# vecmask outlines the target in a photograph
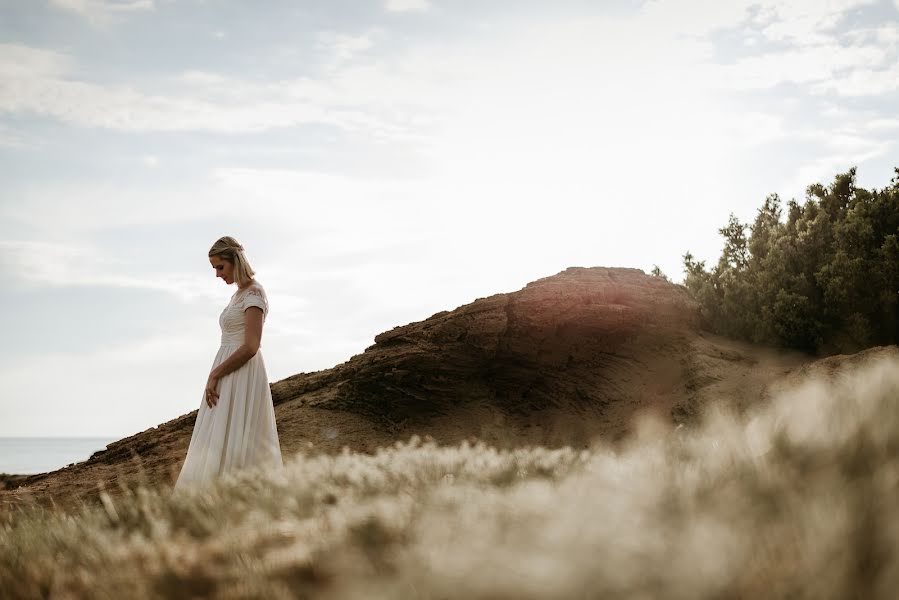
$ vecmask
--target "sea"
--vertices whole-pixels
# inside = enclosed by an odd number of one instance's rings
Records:
[[[0,474],[35,474],[56,470],[70,464],[88,459],[96,451],[105,449],[107,444],[119,440],[122,436],[116,437],[0,437]]]

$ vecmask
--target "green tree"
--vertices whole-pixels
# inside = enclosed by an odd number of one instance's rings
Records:
[[[899,167],[887,188],[870,190],[857,187],[855,167],[836,176],[832,185],[813,184],[807,187],[805,203],[787,202],[785,221],[781,201],[776,194],[767,197],[750,225],[744,225],[731,213],[727,224],[718,231],[724,239],[722,254],[711,270],[688,251],[684,256],[685,285],[700,304],[707,326],[719,333],[756,342],[781,345],[817,353],[852,352],[877,344],[891,344],[899,342]]]

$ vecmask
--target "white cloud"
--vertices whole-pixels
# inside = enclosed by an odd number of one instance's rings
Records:
[[[819,82],[812,89],[818,93],[831,92],[847,97],[860,96],[875,96],[890,93],[899,90],[899,62],[890,68],[875,70],[868,68],[856,68],[843,75]]]
[[[644,4],[641,10],[642,20],[656,28],[674,34],[683,33],[699,36],[703,36],[717,29],[736,25],[744,21],[748,16],[748,11],[751,6],[763,6],[765,1],[749,0],[732,0],[716,2],[706,2],[702,0],[650,0]]]
[[[867,129],[875,131],[879,131],[895,129],[899,129],[899,118],[878,118],[867,123]]]
[[[734,89],[738,90],[770,88],[784,82],[804,84],[818,84],[816,89],[832,89],[840,93],[844,92],[844,86],[850,78],[866,71],[870,71],[870,67],[888,63],[892,57],[888,49],[876,45],[848,46],[833,43],[826,45],[811,46],[780,52],[775,52],[743,59],[731,65],[712,67],[711,72],[717,71],[719,75],[718,82],[723,89]],[[889,86],[879,83],[881,90],[870,84],[856,86],[856,93],[879,93]]]
[[[798,22],[817,31],[866,0],[838,0],[825,4],[802,1],[771,0],[706,3],[693,0],[693,5],[660,0],[646,4],[640,19],[583,18],[569,23],[546,23],[523,26],[520,34],[472,42],[461,48],[436,42],[420,44],[414,51],[389,59],[374,52],[376,41],[385,34],[378,28],[357,36],[334,31],[320,32],[316,39],[328,75],[314,79],[307,77],[262,81],[191,70],[150,92],[128,83],[102,85],[73,79],[75,71],[65,55],[19,46],[0,47],[0,70],[11,73],[0,82],[0,111],[44,114],[81,126],[131,131],[200,131],[249,132],[314,123],[328,124],[381,141],[433,144],[434,135],[487,106],[495,106],[498,117],[505,113],[501,102],[526,115],[519,107],[564,114],[572,103],[584,103],[631,114],[630,102],[658,105],[657,91],[674,89],[704,103],[703,93],[715,89],[741,90],[770,88],[784,82],[815,85],[814,91],[873,95],[890,89],[892,71],[877,71],[877,65],[897,62],[888,45],[872,41],[845,46],[826,32],[828,42],[810,46],[804,41],[790,50],[754,56],[720,68],[712,63],[713,47],[707,39],[677,37],[680,32],[703,35],[713,29],[745,22],[755,5],[767,24]],[[646,103],[640,95],[649,93],[656,99]],[[891,35],[887,26],[877,36]]]
[[[742,59],[733,64],[716,66],[709,55],[704,62],[704,80],[709,85],[716,81],[723,90],[767,89],[786,82],[805,85],[811,93],[834,93],[841,96],[874,96],[899,89],[896,67],[899,62],[899,24],[890,21],[874,28],[841,31],[837,27],[846,16],[877,1],[872,0],[738,0],[708,4],[699,0],[655,0],[644,5],[643,14],[646,25],[654,28],[674,44],[678,33],[702,38],[715,30],[743,26],[743,41],[746,48],[765,48],[757,42],[759,33],[769,41],[790,44],[786,50],[771,51]]]
[[[351,131],[360,131],[375,138],[397,140],[413,138],[408,117],[409,102],[405,103],[406,111],[397,112],[398,105],[392,103],[405,88],[389,87],[395,78],[375,66],[341,71],[334,79],[317,81],[304,78],[261,83],[191,70],[173,80],[165,93],[147,93],[128,85],[103,85],[69,79],[70,62],[66,56],[54,52],[17,45],[1,45],[0,54],[0,112],[29,112],[53,117],[75,125],[136,132],[157,131],[195,131],[250,132],[309,123],[326,123]],[[343,93],[348,86],[359,92],[349,95]]]
[[[63,73],[71,68],[72,62],[69,57],[54,51],[26,46],[18,44],[0,44],[0,91],[7,93],[12,93],[8,82],[12,80],[23,80],[30,77],[43,78],[61,77]]]
[[[849,30],[841,36],[855,45],[860,45],[875,42],[886,47],[895,49],[899,41],[899,23],[892,23],[879,26],[875,28],[865,28]]]
[[[815,139],[821,143],[828,153],[809,160],[802,161],[791,180],[787,185],[788,189],[797,190],[804,190],[810,183],[815,182],[827,184],[835,174],[843,172],[852,166],[856,166],[868,160],[886,155],[890,150],[893,144],[889,141],[878,141],[851,134],[838,134],[832,135],[820,134],[818,135],[808,135],[808,139]]]
[[[299,233],[300,245],[294,250],[305,256],[320,256],[322,252],[373,252],[381,248],[390,248],[398,238],[407,243],[425,242],[434,237],[434,231],[426,229],[419,209],[433,191],[429,182],[354,179],[346,176],[323,173],[278,169],[221,168],[214,171],[212,194],[219,199],[233,199],[228,203],[243,207],[251,204],[255,209],[254,218],[277,230],[280,222],[286,231]]]
[[[762,33],[771,40],[790,43],[788,49],[764,52],[726,65],[708,65],[708,81],[717,80],[723,89],[742,90],[771,88],[785,82],[803,85],[807,91],[814,94],[831,93],[840,96],[876,96],[899,89],[897,70],[899,63],[899,23],[886,23],[874,28],[859,28],[842,31],[835,27],[848,13],[869,2],[869,0],[841,0],[828,3],[798,1],[769,3],[766,8],[766,26]],[[755,32],[746,30],[746,39],[754,39]]]
[[[316,42],[319,49],[325,56],[324,61],[327,68],[332,69],[342,66],[356,57],[373,48],[375,39],[384,35],[383,31],[375,29],[361,35],[349,35],[334,31],[326,31],[316,34]]]
[[[155,6],[153,0],[50,0],[53,5],[63,10],[75,13],[95,25],[108,25],[128,14],[144,11],[153,10]]]
[[[843,17],[851,11],[867,5],[875,4],[878,0],[829,0],[825,2],[818,0],[776,0],[767,3],[772,16],[772,22],[762,31],[769,39],[779,41],[790,41],[799,45],[807,45],[825,43],[833,36],[835,27]]]
[[[30,240],[0,241],[1,265],[6,276],[17,282],[44,287],[66,288],[71,287],[105,287],[152,290],[169,293],[185,301],[215,297],[215,288],[209,283],[200,283],[194,274],[173,272],[170,268],[163,274],[146,277],[137,277],[126,274],[133,268],[133,264],[119,257],[111,250],[105,251],[86,242],[41,242]]]
[[[30,112],[53,117],[76,125],[138,132],[145,131],[258,131],[273,127],[294,125],[313,122],[332,122],[345,126],[352,120],[331,114],[310,102],[291,101],[283,95],[274,101],[264,97],[262,86],[245,90],[251,93],[250,104],[242,104],[236,100],[215,102],[208,101],[196,95],[150,95],[126,86],[111,86],[72,81],[60,77],[34,75],[15,79],[6,78],[0,85],[0,110],[11,112]]]
[[[6,222],[19,222],[48,235],[56,235],[62,232],[93,233],[113,228],[140,225],[157,226],[205,217],[213,207],[226,212],[239,209],[239,205],[223,198],[215,198],[201,183],[185,185],[177,189],[160,186],[150,189],[146,186],[136,186],[126,180],[119,183],[99,181],[79,183],[51,179],[47,181],[33,180],[16,191],[16,202],[8,201],[0,202],[0,217]]]
[[[431,7],[429,0],[387,0],[386,5],[387,10],[393,12],[426,11]]]
[[[642,7],[642,17],[659,29],[670,33],[704,36],[718,29],[735,27],[743,23],[762,28],[763,34],[771,40],[790,41],[798,45],[823,43],[830,39],[834,25],[849,12],[863,6],[874,4],[877,0],[758,0],[731,0],[710,3],[703,0],[651,0]]]

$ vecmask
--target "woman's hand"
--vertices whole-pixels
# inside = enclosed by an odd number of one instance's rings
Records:
[[[205,398],[207,405],[211,408],[216,405],[219,397],[217,389],[219,378],[211,374],[209,375],[205,390]]]

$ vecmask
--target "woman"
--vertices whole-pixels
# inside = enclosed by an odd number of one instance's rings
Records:
[[[209,260],[217,276],[229,284],[236,283],[238,288],[218,319],[222,331],[221,344],[210,372],[184,463],[174,488],[176,492],[188,485],[208,483],[224,473],[248,467],[283,466],[271,393],[262,355],[259,351],[263,325],[268,312],[268,302],[264,289],[257,281],[241,246],[233,237],[225,236],[216,241],[209,250]]]

